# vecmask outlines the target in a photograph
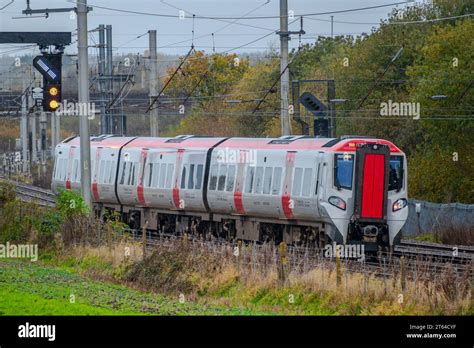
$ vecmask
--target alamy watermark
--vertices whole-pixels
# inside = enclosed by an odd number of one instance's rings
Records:
[[[38,244],[11,244],[7,241],[6,244],[0,244],[0,258],[29,258],[32,262],[36,262],[38,259]]]
[[[55,325],[41,325],[31,324],[27,321],[25,324],[18,327],[18,338],[46,338],[50,341],[55,341],[55,334],[56,330],[55,329]]]
[[[365,246],[362,244],[344,244],[346,245],[338,244],[334,243],[325,245],[324,250],[324,257],[329,258],[336,258],[336,257],[348,259],[358,259],[358,261],[363,262],[365,259]]]
[[[66,98],[63,102],[59,103],[58,107],[55,112],[59,116],[82,116],[86,115],[91,121],[95,118],[95,114],[100,110],[96,110],[95,103],[90,103],[68,102]]]
[[[257,162],[257,150],[244,150],[229,148],[226,147],[217,151],[217,162],[224,164],[248,164],[251,166],[256,166]]]
[[[406,102],[393,102],[392,100],[388,100],[388,102],[382,102],[380,105],[380,116],[406,116],[411,117],[415,120],[420,119],[420,103],[410,102],[404,103]]]

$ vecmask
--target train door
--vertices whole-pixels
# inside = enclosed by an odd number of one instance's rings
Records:
[[[356,197],[355,212],[357,218],[365,220],[382,220],[386,219],[386,208],[388,189],[388,173],[390,152],[388,146],[373,144],[368,144],[357,149],[356,156]]]
[[[356,150],[355,200],[354,214],[357,222],[358,228],[362,233],[364,241],[369,242],[375,242],[382,237],[381,234],[386,234],[387,208],[390,150],[388,146],[379,144],[365,144]]]
[[[317,196],[318,200],[318,202],[323,201],[326,199],[327,177],[327,166],[326,157],[324,152],[319,152],[317,156],[317,189],[315,192]]]
[[[312,191],[313,197],[313,207],[315,216],[319,216],[320,212],[319,211],[319,198],[321,194],[322,186],[322,181],[323,165],[324,161],[323,154],[325,153],[319,152],[316,156],[314,166],[314,183],[315,181],[313,192]]]

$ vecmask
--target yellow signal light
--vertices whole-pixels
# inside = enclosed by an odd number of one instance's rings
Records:
[[[57,101],[56,100],[52,100],[50,101],[49,102],[49,106],[51,109],[55,109],[58,108],[59,105]]]
[[[49,94],[52,96],[54,96],[58,95],[59,91],[57,87],[51,87],[49,90]]]

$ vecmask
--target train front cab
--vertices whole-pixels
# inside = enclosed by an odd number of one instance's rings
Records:
[[[408,213],[407,202],[406,158],[403,153],[385,140],[384,143],[377,142],[365,143],[350,143],[356,148],[349,151],[333,153],[333,169],[331,175],[332,182],[327,192],[324,206],[334,224],[333,231],[329,228],[328,234],[336,243],[364,244],[366,251],[377,251],[379,246],[388,247],[397,244],[401,236],[400,231],[406,221]]]

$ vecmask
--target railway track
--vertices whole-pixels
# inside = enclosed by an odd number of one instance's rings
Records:
[[[472,257],[455,260],[431,256],[427,257],[422,254],[409,256],[395,251],[391,253],[382,252],[375,256],[368,256],[363,259],[352,259],[342,258],[341,263],[346,271],[350,272],[371,274],[381,277],[391,277],[395,274],[399,274],[401,269],[401,256],[405,257],[404,267],[409,277],[415,278],[424,274],[443,274],[447,267],[459,276],[471,271]],[[236,241],[217,240],[207,240],[197,237],[159,233],[161,234],[148,234],[146,241],[147,249],[151,252],[155,247],[166,248],[176,248],[175,243],[185,238],[194,249],[206,250],[218,254],[226,253],[230,256],[239,245]],[[312,269],[318,268],[335,269],[335,258],[324,257],[324,249],[298,246],[287,246],[287,263],[292,271],[303,273]],[[249,264],[255,267],[279,264],[279,246],[271,244],[243,243],[239,247],[240,264]],[[140,232],[130,231],[135,241],[143,242],[143,237]]]
[[[15,192],[21,200],[30,202],[34,202],[41,206],[54,207],[56,204],[56,195],[50,190],[45,189],[31,185],[9,181],[14,187]]]
[[[465,261],[472,261],[474,258],[474,247],[470,246],[447,245],[427,242],[423,242],[411,240],[402,240],[400,244],[395,247],[395,252],[408,258],[418,257],[422,256],[425,258],[432,258],[441,261],[448,261],[452,263],[462,263]]]

